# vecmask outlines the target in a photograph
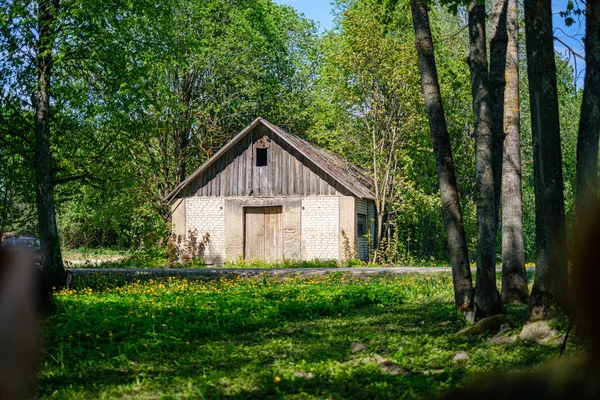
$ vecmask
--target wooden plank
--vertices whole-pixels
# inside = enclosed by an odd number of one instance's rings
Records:
[[[325,195],[329,194],[328,193],[328,186],[329,186],[325,180],[326,179],[324,173],[322,172],[321,171],[319,175],[320,181],[320,194]]]
[[[281,190],[281,195],[288,195],[288,189],[289,175],[289,171],[287,165],[287,161],[289,157],[289,155],[287,151],[283,151],[282,153],[281,162],[282,166],[282,170],[281,175],[282,173]]]
[[[298,166],[297,175],[298,173],[297,180],[298,184],[297,193],[298,195],[302,195],[303,193],[304,182],[303,178],[304,168],[303,164],[299,159],[298,162]]]
[[[306,196],[310,195],[310,178],[311,172],[309,168],[305,163],[306,159],[303,158],[303,190],[302,194]]]
[[[268,262],[273,262],[281,260],[283,258],[282,237],[282,208],[280,207],[265,207],[264,212],[265,219],[264,226],[265,231],[264,242],[265,260]]]
[[[251,132],[248,138],[248,147],[246,152],[246,156],[245,177],[245,186],[246,196],[250,196],[252,190],[253,174],[253,143],[252,138],[253,136]]]
[[[241,143],[239,148],[235,163],[236,175],[236,187],[234,196],[242,196],[243,188],[243,170],[241,166],[243,159],[244,152],[244,148]]]
[[[237,196],[238,173],[238,170],[237,163],[239,159],[239,155],[238,153],[239,149],[237,149],[232,159],[230,166],[231,174],[230,179],[230,196]]]
[[[288,177],[289,177],[288,182],[288,195],[294,195],[294,186],[295,176],[293,168],[294,166],[294,161],[293,163],[294,158],[291,153],[288,153],[287,161]]]
[[[265,241],[265,228],[264,224],[265,220],[265,212],[264,208],[257,208],[254,207],[250,208],[245,208],[245,235],[244,258],[248,260],[257,259],[257,258],[264,259],[265,255],[265,251],[264,247]]]
[[[318,184],[317,179],[318,177],[313,173],[311,173],[310,176],[310,188],[309,195],[317,195],[319,194],[318,191],[320,187]]]
[[[269,173],[268,182],[268,196],[274,196],[275,183],[276,179],[275,178],[277,167],[274,161],[275,157],[274,151],[276,150],[276,146],[274,142],[271,141],[270,146],[268,152],[268,169]]]
[[[272,194],[277,197],[281,192],[280,188],[281,182],[280,176],[281,178],[281,164],[279,160],[281,149],[279,145],[274,142],[271,147],[272,148],[273,162],[271,166],[273,171]]]
[[[221,159],[219,163],[219,171],[218,173],[220,177],[219,182],[220,189],[219,192],[219,197],[227,196],[227,188],[228,182],[226,170],[226,158],[227,154],[225,154]]]
[[[256,167],[256,163],[254,162],[253,161],[252,167],[253,171],[253,175],[252,188],[254,191],[254,196],[260,196],[261,194],[261,180],[263,171],[263,167]],[[253,150],[253,155],[255,159],[256,156],[256,146]]]
[[[292,155],[290,155],[290,169],[291,175],[290,186],[291,194],[296,195],[297,193],[297,163],[295,157]]]
[[[268,196],[269,194],[269,185],[268,181],[269,177],[269,171],[268,166],[262,166],[264,167],[259,167],[256,169],[260,170],[260,177],[259,181],[260,189],[260,195],[263,196]]]

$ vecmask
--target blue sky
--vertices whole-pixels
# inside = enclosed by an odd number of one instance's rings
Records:
[[[585,32],[585,27],[582,17],[580,22],[576,17],[576,23],[570,27],[566,27],[563,18],[559,16],[559,12],[566,9],[567,0],[558,0],[552,2],[554,17],[553,21],[554,25],[555,36],[566,44],[555,41],[555,48],[563,54],[567,54],[568,50],[567,46],[584,57],[584,52],[581,40]],[[298,11],[318,23],[321,30],[326,30],[333,27],[333,16],[331,13],[331,3],[327,0],[274,0],[276,3],[289,5],[293,7]],[[577,66],[578,76],[577,84],[582,87],[583,81],[583,71],[585,66],[583,61],[579,59],[575,62],[572,55],[571,60],[572,65]]]

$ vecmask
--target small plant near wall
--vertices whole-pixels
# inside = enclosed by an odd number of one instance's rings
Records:
[[[210,235],[207,231],[199,239],[197,229],[192,230],[188,230],[188,235],[178,246],[180,253],[178,259],[182,262],[187,263],[193,261],[202,261],[207,247],[210,241]]]
[[[344,244],[344,256],[345,260],[357,259],[358,255],[357,250],[355,245],[351,245],[350,242],[349,238],[345,231],[346,230],[341,230],[341,234],[343,238]]]

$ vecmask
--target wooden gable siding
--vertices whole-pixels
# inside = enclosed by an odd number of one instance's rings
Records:
[[[263,125],[258,125],[240,141],[224,154],[180,192],[177,197],[201,196],[206,197],[241,197],[246,196],[261,197],[300,195],[298,196],[321,195],[352,195],[351,193],[317,167],[310,161]],[[256,148],[267,148],[267,166],[257,167],[255,162]]]

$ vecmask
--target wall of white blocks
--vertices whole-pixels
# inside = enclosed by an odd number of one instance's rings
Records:
[[[306,260],[318,259],[323,260],[339,259],[340,238],[339,227],[339,197],[327,196],[311,196],[302,198],[302,215],[301,219],[302,239],[302,258]]]
[[[222,264],[225,259],[225,212],[224,207],[225,199],[216,197],[190,197],[186,199],[186,233],[188,236],[190,231],[196,232],[199,242],[204,235],[208,233],[209,237],[204,254],[204,261],[208,264]]]

